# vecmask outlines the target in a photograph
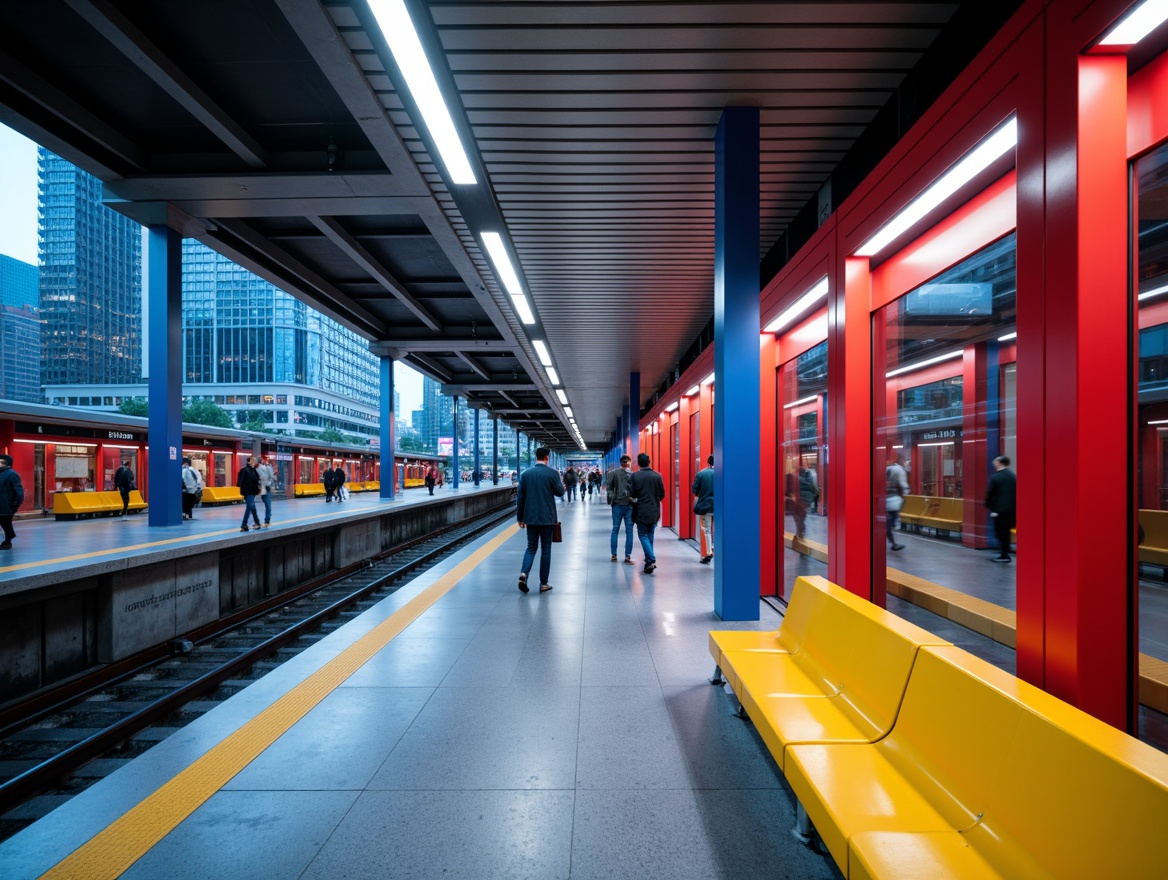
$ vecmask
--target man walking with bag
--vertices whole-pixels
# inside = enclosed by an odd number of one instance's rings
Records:
[[[537,546],[542,545],[540,555],[540,593],[553,589],[549,583],[551,556],[551,545],[557,520],[555,497],[564,497],[565,491],[559,473],[548,465],[550,450],[542,446],[536,449],[536,465],[524,471],[520,476],[517,495],[517,519],[519,527],[527,530],[527,545],[518,582],[518,589],[523,593],[528,593],[527,578],[533,564]]]
[[[611,561],[616,562],[619,529],[623,521],[625,527],[625,542],[624,563],[630,565],[634,564],[631,556],[633,544],[633,521],[632,517],[633,507],[631,493],[631,456],[623,455],[620,459],[619,467],[613,468],[606,477],[606,495],[612,509],[612,530],[610,539]]]
[[[255,467],[257,462],[256,456],[251,456],[244,467],[240,469],[237,478],[237,484],[245,502],[245,508],[240,530],[244,532],[249,531],[248,520],[249,515],[254,521],[254,528],[258,530],[261,526],[255,503],[256,496],[260,493],[260,479]]]

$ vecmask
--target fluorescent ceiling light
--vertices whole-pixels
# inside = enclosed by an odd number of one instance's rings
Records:
[[[533,340],[533,345],[539,358],[541,364],[545,367],[552,367],[552,361],[548,350],[545,343],[541,340]]]
[[[1006,123],[979,144],[926,190],[909,204],[856,250],[856,256],[874,256],[969,181],[1017,144],[1017,121],[1012,116]]]
[[[772,333],[776,332],[790,324],[797,317],[828,294],[828,277],[824,277],[787,309],[783,312],[765,328],[763,332]]]
[[[1168,18],[1168,0],[1145,0],[1106,34],[1100,42],[1099,46],[1131,46],[1138,43]]]
[[[561,383],[557,372],[555,368],[548,366],[546,370],[548,376],[553,385],[560,385]]]
[[[1162,420],[1150,421],[1146,424],[1151,425],[1159,425],[1168,424],[1168,419]],[[21,440],[16,442],[22,442]]]
[[[700,382],[700,385],[705,386],[713,384],[715,380],[715,373],[711,373]]]
[[[998,337],[997,341],[1002,342],[1010,341],[1016,339],[1017,335],[1016,331]]]
[[[917,444],[918,448],[931,447],[938,447],[950,445],[956,445],[954,440],[947,441],[926,443],[921,443]]]
[[[558,397],[561,403],[562,404],[567,405],[568,399],[565,391],[561,388],[556,391]]]
[[[784,409],[789,409],[798,406],[813,402],[817,399],[817,395],[813,395],[792,402],[784,405]]]
[[[664,413],[671,413],[675,411],[679,408],[679,402],[674,402],[665,408]]]
[[[403,0],[369,0],[369,6],[403,76],[428,130],[439,152],[453,183],[463,185],[474,185],[476,178],[414,26]]]
[[[525,295],[500,234],[496,232],[482,232],[481,238],[495,268],[498,279],[509,294],[522,322],[526,325],[535,324],[535,318]]]
[[[902,367],[886,373],[886,378],[890,378],[902,374],[918,370],[922,368],[946,361],[963,355],[963,349],[958,350],[934,357],[908,366]]]
[[[691,388],[684,392],[684,396],[689,397],[698,394],[700,389],[698,384],[691,387]]]
[[[1139,301],[1143,301],[1149,299],[1168,293],[1168,285],[1164,285],[1138,294],[1137,299]]]
[[[567,415],[569,419],[573,419],[573,412],[571,406],[565,406],[564,409],[565,414]]]

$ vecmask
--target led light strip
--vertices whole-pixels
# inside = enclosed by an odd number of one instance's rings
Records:
[[[764,328],[764,332],[771,333],[777,332],[791,323],[800,315],[820,300],[826,298],[829,288],[828,279],[826,275],[792,305],[784,311],[780,315]]]

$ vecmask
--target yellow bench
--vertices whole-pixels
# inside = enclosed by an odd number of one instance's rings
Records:
[[[1144,533],[1143,541],[1140,543],[1138,557],[1140,563],[1155,565],[1165,568],[1168,574],[1168,511],[1148,509],[1139,509],[1139,524],[1143,527]]]
[[[404,481],[404,489],[414,488],[425,486],[425,478],[406,478]]]
[[[237,486],[219,486],[217,487],[204,487],[202,493],[201,505],[207,505],[237,503],[243,503],[243,498]]]
[[[845,876],[852,880],[871,878],[1027,878],[1164,877],[1165,857],[1159,844],[1168,816],[1168,756],[953,646],[928,646],[919,650],[892,732],[875,744],[795,744],[788,747],[784,770],[789,784]]]
[[[918,648],[923,644],[948,645],[945,641],[817,576],[797,578],[785,620],[776,634],[711,631],[710,650],[719,666],[712,683],[720,683],[720,670],[782,770],[788,746],[801,742],[869,743],[885,736],[892,727]]]
[[[325,491],[323,483],[306,483],[308,484],[297,483],[294,488],[295,497],[304,497],[325,495]]]
[[[915,526],[919,525],[919,519],[926,514],[928,506],[927,500],[924,496],[908,495],[904,497],[904,502],[900,514],[900,521],[904,524],[910,526]]]
[[[53,500],[53,515],[59,519],[73,519],[103,515],[120,514],[123,509],[122,499],[119,491],[102,491],[100,492],[55,492]],[[148,508],[139,490],[131,490],[129,504],[129,511],[135,513]]]
[[[964,507],[964,501],[960,498],[928,498],[926,510],[924,514],[917,517],[915,524],[919,527],[932,528],[937,531],[961,532],[963,527]]]

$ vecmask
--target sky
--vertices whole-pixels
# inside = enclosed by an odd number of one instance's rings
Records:
[[[0,253],[34,265],[38,263],[37,222],[37,185],[36,144],[0,123]],[[422,407],[422,376],[404,364],[397,364],[394,371],[395,387],[400,394],[402,411],[398,416],[408,422],[413,411]]]

